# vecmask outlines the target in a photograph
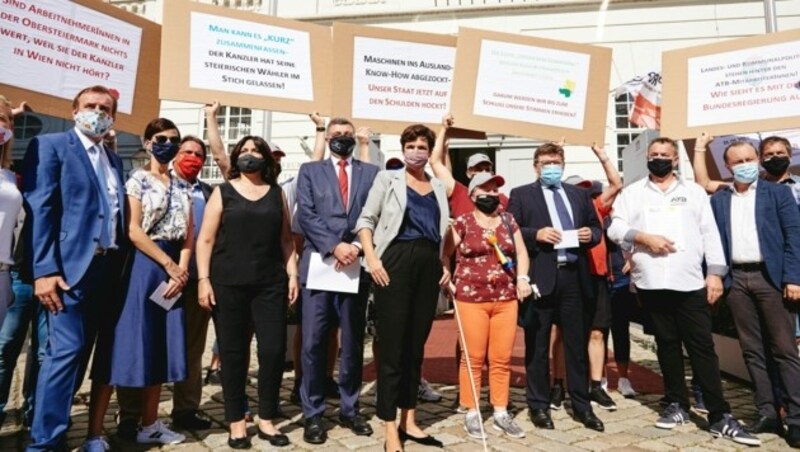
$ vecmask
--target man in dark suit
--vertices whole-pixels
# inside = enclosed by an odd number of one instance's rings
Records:
[[[355,128],[348,119],[334,117],[327,126],[326,138],[332,153],[329,159],[303,164],[299,170],[297,186],[297,217],[305,238],[300,273],[303,303],[302,316],[302,345],[301,356],[303,375],[300,392],[305,420],[304,441],[313,444],[322,444],[328,439],[321,418],[325,410],[325,393],[326,369],[329,332],[338,325],[341,330],[341,359],[339,369],[340,421],[357,435],[372,435],[372,428],[359,413],[358,398],[361,389],[366,308],[369,278],[362,272],[360,291],[356,294],[311,290],[306,287],[311,253],[319,253],[323,259],[333,256],[337,266],[347,266],[357,261],[361,248],[356,236],[352,233],[375,177],[379,170],[377,166],[361,162],[351,157],[355,144]]]
[[[790,188],[758,179],[759,168],[758,153],[748,141],[730,143],[724,154],[725,163],[734,176],[733,186],[723,188],[712,197],[711,203],[729,271],[723,281],[728,292],[727,301],[733,316],[747,368],[755,386],[755,401],[760,417],[749,426],[750,433],[782,433],[782,424],[774,403],[772,383],[768,374],[764,347],[769,346],[784,388],[783,395],[787,412],[786,419],[789,429],[785,439],[791,447],[800,447],[800,370],[800,360],[795,343],[796,308],[786,303],[800,301],[800,216]]]
[[[540,180],[511,190],[508,209],[519,225],[532,262],[529,276],[543,297],[537,300],[529,299],[523,304],[521,316],[525,330],[526,351],[525,356],[527,383],[526,395],[532,421],[538,428],[553,429],[554,425],[549,413],[549,347],[551,327],[556,316],[566,320],[562,324],[566,360],[567,380],[574,413],[577,419],[590,429],[604,431],[604,425],[594,414],[589,401],[586,350],[587,338],[583,320],[584,300],[595,296],[595,284],[589,270],[587,251],[601,240],[602,229],[587,190],[561,183],[564,164],[564,150],[559,144],[545,143],[534,152],[534,168]],[[566,248],[558,244],[577,236],[577,246]]]
[[[125,242],[124,191],[122,162],[116,154],[104,146],[103,139],[113,124],[117,103],[111,92],[101,85],[83,89],[72,102],[76,128],[67,132],[42,135],[31,141],[24,159],[23,180],[24,205],[26,210],[26,248],[34,280],[35,294],[50,314],[48,318],[50,333],[47,353],[40,371],[36,396],[36,405],[29,450],[57,450],[64,447],[74,389],[82,379],[94,341],[101,313],[112,298],[112,292],[119,284],[118,250]]]

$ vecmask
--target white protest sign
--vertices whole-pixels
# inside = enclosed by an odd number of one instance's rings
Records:
[[[0,4],[0,59],[5,69],[0,72],[0,83],[64,99],[71,99],[83,88],[92,85],[104,85],[118,94],[118,111],[127,114],[132,113],[142,33],[142,28],[76,3],[62,0],[39,0],[35,1],[3,0]]]

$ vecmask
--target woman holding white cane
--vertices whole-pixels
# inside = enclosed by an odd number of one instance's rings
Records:
[[[461,390],[460,404],[468,408],[464,428],[471,437],[485,439],[477,402],[481,386],[481,370],[488,353],[490,401],[494,408],[493,427],[514,438],[524,438],[524,433],[507,411],[509,397],[511,352],[514,344],[517,324],[518,300],[523,300],[533,293],[528,275],[529,259],[519,228],[511,215],[499,212],[499,188],[505,184],[503,177],[486,173],[477,173],[469,183],[469,194],[476,207],[473,211],[456,218],[445,239],[445,257],[456,251],[456,267],[453,288],[461,331],[463,353],[460,365],[459,382],[461,388],[473,387],[473,391]]]

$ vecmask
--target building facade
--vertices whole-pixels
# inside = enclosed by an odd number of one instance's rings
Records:
[[[202,0],[201,2],[326,25],[339,21],[371,26],[456,35],[460,26],[604,46],[613,49],[613,63],[609,92],[632,77],[660,69],[662,51],[765,33],[764,5],[761,0],[677,1],[636,0],[631,1],[563,0]],[[250,134],[263,135],[276,143],[288,154],[284,162],[284,177],[291,177],[305,160],[314,144],[314,126],[307,116],[226,106],[219,119],[226,144],[230,147],[241,137]],[[495,159],[497,170],[509,179],[508,189],[533,180],[532,153],[539,141],[491,134],[483,141],[454,140],[450,145],[456,177],[463,176],[465,159],[473,152],[486,151]],[[604,136],[597,137],[597,142],[605,145],[607,153],[622,166],[620,151],[642,132],[627,121],[631,100],[628,96],[610,99]],[[201,105],[162,100],[161,114],[176,122],[183,133],[203,136],[205,128]],[[568,145],[566,175],[577,174],[589,178],[603,179],[602,170],[588,147]],[[162,15],[164,0],[106,0],[114,5],[159,23],[169,20]],[[800,0],[777,0],[776,5],[778,30],[800,28]],[[374,141],[373,160],[378,163],[401,152],[397,135],[381,135]],[[216,181],[220,176],[209,160],[203,175],[207,180]],[[556,141],[560,137],[542,137]]]

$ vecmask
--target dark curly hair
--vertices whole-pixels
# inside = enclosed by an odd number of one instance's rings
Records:
[[[258,153],[263,157],[266,162],[265,166],[261,173],[262,180],[271,186],[276,185],[277,177],[277,166],[268,143],[261,137],[248,135],[242,138],[235,146],[230,155],[230,167],[227,179],[231,180],[240,177],[241,173],[237,165],[238,159],[244,146],[248,141],[252,141]]]

